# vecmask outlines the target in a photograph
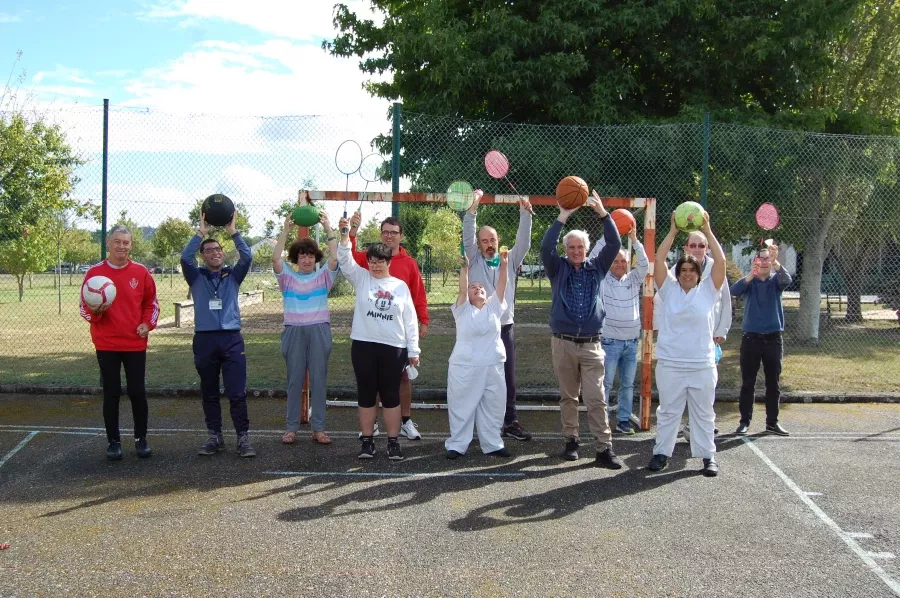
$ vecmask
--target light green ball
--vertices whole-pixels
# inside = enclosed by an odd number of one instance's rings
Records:
[[[692,232],[700,230],[705,225],[704,209],[699,203],[692,201],[686,201],[678,206],[675,211],[675,225],[680,231],[687,232]]]

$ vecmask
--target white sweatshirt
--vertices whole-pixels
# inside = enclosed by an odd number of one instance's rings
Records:
[[[350,339],[378,343],[400,348],[406,348],[409,357],[418,357],[420,353],[418,341],[418,323],[411,294],[405,282],[390,276],[379,279],[373,277],[369,271],[359,266],[352,257],[350,243],[338,244],[338,260],[343,274],[354,287],[356,298]]]

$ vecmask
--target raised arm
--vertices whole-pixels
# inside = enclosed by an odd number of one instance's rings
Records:
[[[341,218],[339,225],[341,232],[341,241],[337,248],[337,254],[339,263],[344,276],[345,276],[355,289],[366,280],[368,275],[368,271],[358,265],[355,260],[352,251],[347,219]]]
[[[673,210],[671,215],[669,232],[658,247],[655,258],[654,267],[654,278],[657,288],[661,288],[667,279],[668,273],[668,267],[666,257],[671,249],[672,244],[678,231],[675,225],[675,214]]]
[[[519,225],[517,231],[515,245],[511,248],[509,259],[513,269],[517,269],[523,262],[531,247],[531,240],[533,209],[530,203],[527,199],[519,199]]]
[[[496,287],[496,295],[498,303],[502,304],[504,300],[506,290],[508,283],[509,264],[510,252],[501,252],[500,257],[500,263],[498,281]]]
[[[327,212],[324,209],[320,211],[319,221],[326,235],[327,245],[329,253],[329,258],[327,264],[328,269],[332,271],[336,270],[338,265],[337,248],[337,236],[331,227]]]
[[[225,226],[226,230],[231,237],[239,254],[239,260],[232,269],[232,274],[239,284],[244,280],[250,269],[252,261],[252,253],[249,247],[235,227],[237,212],[235,211],[230,222]]]
[[[722,248],[712,231],[708,212],[704,211],[704,224],[701,229],[707,237],[711,253],[714,261],[710,275],[714,286],[717,291],[721,289],[725,281],[726,265],[726,259]]]
[[[283,251],[284,253],[287,238],[293,226],[293,223],[290,215],[285,217],[282,231],[277,239],[273,252],[272,261],[273,267],[273,271],[276,275],[281,274],[283,267]]]
[[[468,279],[469,259],[465,256],[461,256],[460,259],[461,266],[459,276],[459,290],[456,303],[456,306],[463,306],[468,299]]]
[[[477,236],[477,221],[476,216],[481,196],[477,194],[476,195],[472,205],[466,212],[463,219],[462,238],[464,250],[466,258],[470,261],[474,260],[479,251]]]
[[[632,246],[637,256],[637,264],[634,270],[632,271],[638,283],[642,282],[649,269],[649,262],[646,251],[641,242],[637,239],[636,229],[634,227],[629,234],[632,241]]]

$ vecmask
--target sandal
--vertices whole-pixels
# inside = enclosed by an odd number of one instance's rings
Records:
[[[291,444],[295,443],[296,439],[296,431],[286,431],[282,437],[282,444]]]
[[[319,444],[327,445],[332,443],[332,439],[323,431],[313,431],[312,435],[313,441]]]

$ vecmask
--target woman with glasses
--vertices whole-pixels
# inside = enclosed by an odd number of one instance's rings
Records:
[[[390,275],[389,269],[393,254],[391,248],[382,243],[371,246],[366,253],[368,269],[360,267],[354,260],[349,237],[349,221],[342,217],[339,225],[342,235],[337,253],[341,269],[354,288],[356,297],[351,333],[351,358],[357,383],[361,444],[359,459],[370,459],[375,456],[374,431],[379,396],[388,438],[387,453],[389,460],[400,460],[404,458],[398,439],[401,426],[400,393],[401,376],[407,365],[419,366],[418,323],[411,293],[405,282]]]
[[[281,439],[284,444],[294,444],[299,427],[301,410],[301,396],[307,373],[310,381],[311,417],[312,438],[314,442],[327,445],[333,443],[325,431],[327,365],[332,349],[332,337],[327,297],[337,275],[337,238],[332,232],[326,211],[321,210],[319,220],[326,234],[329,252],[327,267],[315,269],[324,256],[316,241],[310,238],[297,238],[288,249],[288,260],[293,266],[284,267],[282,256],[293,223],[290,216],[285,217],[283,229],[275,245],[272,259],[273,269],[283,296],[284,310],[284,329],[281,336],[281,351],[286,363],[287,377],[287,400],[286,431]]]
[[[673,211],[669,232],[658,248],[655,260],[654,275],[663,311],[656,350],[657,364],[655,372],[659,399],[657,414],[657,437],[648,469],[654,472],[663,469],[672,454],[677,437],[678,427],[687,403],[692,432],[690,439],[692,455],[703,459],[703,476],[715,477],[719,470],[715,457],[716,448],[714,442],[715,414],[713,408],[717,375],[715,356],[714,325],[715,308],[725,281],[725,256],[711,229],[709,215],[705,211],[703,229],[714,261],[709,276],[702,278],[702,265],[695,255],[687,253],[677,261],[673,273],[669,271],[666,259],[677,232]]]

